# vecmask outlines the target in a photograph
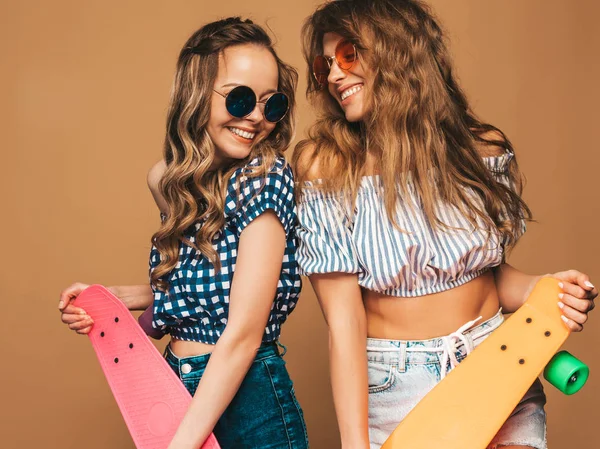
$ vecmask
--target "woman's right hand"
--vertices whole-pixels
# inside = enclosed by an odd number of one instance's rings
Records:
[[[61,313],[61,321],[69,326],[69,328],[75,331],[79,334],[86,334],[91,331],[93,324],[92,318],[82,309],[73,305],[72,302],[79,294],[89,286],[88,284],[78,283],[74,283],[61,292],[58,307]]]

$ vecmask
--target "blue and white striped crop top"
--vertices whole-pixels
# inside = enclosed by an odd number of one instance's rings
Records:
[[[410,198],[398,198],[396,217],[400,229],[393,226],[389,219],[380,194],[380,179],[377,175],[363,177],[358,192],[353,217],[349,218],[340,194],[325,192],[314,188],[315,182],[305,182],[298,206],[299,227],[298,232],[299,243],[298,258],[301,273],[305,275],[336,272],[357,273],[359,285],[367,289],[398,297],[415,297],[448,290],[472,280],[490,268],[501,264],[504,256],[504,245],[497,233],[487,231],[482,220],[478,219],[476,228],[452,204],[437,204],[436,214],[449,228],[433,228],[420,208],[414,189],[409,188]],[[509,185],[508,168],[514,153],[507,152],[503,155],[483,158],[485,164],[499,182]],[[409,207],[407,201],[412,203],[413,209]]]

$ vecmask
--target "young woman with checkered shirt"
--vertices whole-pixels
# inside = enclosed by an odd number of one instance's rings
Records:
[[[222,448],[308,448],[304,419],[277,344],[281,326],[295,306],[301,287],[296,258],[294,183],[292,173],[282,154],[293,136],[294,91],[297,79],[295,70],[278,59],[269,37],[262,28],[248,20],[231,18],[208,24],[190,36],[179,56],[168,116],[163,160],[153,167],[148,176],[150,189],[161,211],[162,224],[153,237],[150,259],[150,285],[110,287],[131,311],[149,308],[141,315],[146,331],[156,337],[168,332],[172,336],[164,357],[194,397],[193,401],[168,449],[198,449],[213,430]],[[69,303],[88,285],[77,283],[62,291],[59,305],[63,321],[80,334],[90,332],[93,322],[89,315]]]

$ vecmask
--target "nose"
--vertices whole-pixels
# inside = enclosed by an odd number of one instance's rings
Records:
[[[258,123],[262,121],[264,117],[263,116],[262,107],[264,107],[262,104],[257,102],[254,109],[253,110],[249,115],[244,118],[254,123]]]
[[[330,70],[330,71],[327,79],[329,83],[334,83],[347,77],[346,72],[340,69],[336,61],[335,60],[331,63]]]

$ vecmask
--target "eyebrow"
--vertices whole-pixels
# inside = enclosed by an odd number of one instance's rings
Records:
[[[242,86],[244,84],[236,83],[227,83],[229,84],[222,85],[221,88],[234,87]],[[263,93],[259,98],[261,98],[269,94],[271,94],[277,92],[277,89],[270,89]]]

